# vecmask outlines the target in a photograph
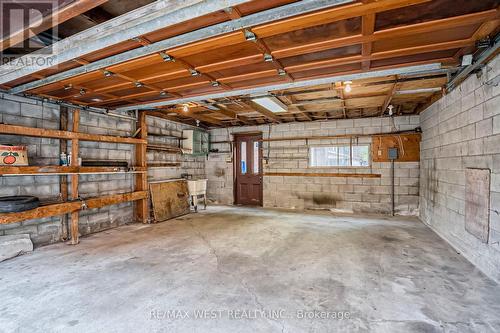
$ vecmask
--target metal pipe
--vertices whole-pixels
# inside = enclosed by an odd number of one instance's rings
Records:
[[[391,161],[391,216],[394,216],[395,214],[395,161],[393,158]]]
[[[478,59],[472,64],[468,66],[460,72],[447,84],[446,89],[448,92],[454,89],[461,82],[466,79],[468,75],[478,68],[480,65],[497,52],[500,46],[500,33],[495,38],[494,43],[491,47],[481,53]]]

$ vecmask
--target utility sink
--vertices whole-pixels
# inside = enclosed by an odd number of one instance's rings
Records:
[[[194,180],[187,180],[188,188],[190,199],[190,203],[193,208],[194,206],[194,210],[197,211],[198,209],[198,204],[197,206],[199,196],[203,196],[204,205],[204,209],[206,209],[206,204],[207,200],[206,199],[207,179],[196,179]]]

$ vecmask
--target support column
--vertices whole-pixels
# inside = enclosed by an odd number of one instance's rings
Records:
[[[67,202],[68,198],[68,175],[60,175],[60,198],[62,202]],[[64,131],[68,131],[68,108],[64,106],[60,106],[60,130]],[[69,215],[65,214],[61,216],[61,240],[64,241],[68,240],[69,235],[68,224],[68,216]],[[64,152],[67,153],[67,140],[63,139],[59,140],[60,144],[60,153]]]
[[[148,198],[147,198],[136,201],[135,213],[137,221],[144,223],[148,223],[149,215]],[[147,159],[146,157],[147,143],[140,143],[136,144],[135,161],[136,167],[147,167]],[[138,129],[140,129],[139,138],[142,139],[147,140],[147,136],[146,111],[139,111],[138,124]],[[135,191],[148,191],[147,172],[136,174],[135,185]]]
[[[79,211],[71,212],[71,244],[75,245],[79,243]],[[71,166],[78,166],[79,148],[79,139],[72,139],[71,154]],[[71,200],[78,200],[79,196],[78,186],[79,182],[79,175],[74,173],[71,177]],[[72,132],[79,132],[80,110],[76,109],[73,112],[73,123]]]

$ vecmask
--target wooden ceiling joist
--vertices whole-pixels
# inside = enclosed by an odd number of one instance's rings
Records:
[[[39,86],[96,70],[100,69],[132,59],[167,50],[210,38],[214,38],[230,31],[248,28],[281,19],[321,9],[339,4],[352,2],[355,0],[334,0],[312,1],[308,0],[293,3],[253,14],[231,21],[218,24],[187,33],[174,37],[151,44],[148,48],[141,48],[132,50],[94,62],[88,65],[72,69],[62,73],[56,74],[40,81],[36,84],[32,83],[12,90],[12,93],[17,93],[32,89]],[[216,11],[216,6],[223,8],[232,7],[239,3],[246,2],[242,0],[225,0],[223,1],[203,2],[198,10],[194,10],[192,5],[189,9],[188,17],[198,17],[200,12],[208,13]],[[21,77],[34,73],[43,68],[24,67],[0,77],[0,85]],[[174,10],[166,13],[165,20],[155,19],[153,26],[157,29],[177,23],[173,17],[185,17]],[[143,23],[144,27],[131,29],[135,33],[129,39],[154,30],[148,23]],[[78,57],[74,52],[63,56],[58,54],[58,59],[61,63]],[[92,48],[97,50],[106,47],[102,42],[92,44]],[[91,45],[86,45],[86,53],[90,51]],[[120,29],[120,40],[123,34]],[[183,8],[178,10],[188,10]],[[127,31],[126,35],[131,34]],[[108,43],[108,47],[112,45]],[[2,73],[2,65],[0,73]]]
[[[250,1],[248,0],[230,0],[216,1],[188,0],[176,2],[155,2],[117,18],[103,23],[85,32],[68,38],[53,46],[55,50],[61,50],[51,57],[53,61],[36,66],[24,66],[13,71],[7,66],[0,66],[0,72],[5,74],[0,78],[0,83],[5,83],[50,67],[55,66],[90,53],[103,49],[165,27],[173,25],[227,8],[229,6],[234,6]],[[30,55],[23,56],[25,64]],[[98,1],[87,1],[91,3]],[[96,32],[102,33],[98,36]]]
[[[442,76],[458,66],[461,55],[475,51],[477,41],[499,31],[500,18],[498,4],[493,0],[485,0],[482,4],[465,3],[458,9],[452,10],[453,0],[363,0],[279,1],[269,6],[260,0],[252,2],[256,9],[250,12],[237,6],[212,14],[213,19],[199,18],[190,22],[195,29],[162,35],[136,35],[135,43],[114,55],[107,49],[102,50],[99,58],[75,58],[72,65],[58,71],[44,71],[11,83],[11,93],[26,91],[31,94],[87,105],[122,111],[140,109],[168,108],[168,113],[176,113],[175,119],[194,119],[213,126],[246,125],[264,122],[282,122],[377,115],[384,112],[389,104],[393,104],[398,115],[413,112],[446,83]],[[275,95],[288,106],[287,112],[276,114],[251,103],[242,106],[240,101],[247,101],[257,94]],[[344,92],[341,85],[329,91],[334,82],[353,81],[353,91]],[[433,12],[434,2],[439,2],[440,13]],[[190,104],[190,109],[185,113],[179,105]],[[229,107],[213,107],[221,102]],[[419,10],[409,16],[412,7]],[[78,94],[78,89],[86,91],[84,95]],[[82,66],[75,68],[75,61]],[[197,4],[202,0],[190,0]]]
[[[30,23],[28,26],[24,27],[20,30],[12,32],[9,36],[0,36],[0,52],[17,45],[27,39],[33,37],[37,34],[43,32],[92,9],[108,1],[109,0],[78,0],[60,8],[55,8],[55,10],[42,18],[40,23],[38,19]]]

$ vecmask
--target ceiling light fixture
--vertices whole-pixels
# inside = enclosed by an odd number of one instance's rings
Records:
[[[86,94],[86,90],[82,88],[83,89],[80,89],[79,93],[81,94],[79,95],[83,95],[82,96]]]
[[[160,94],[160,96],[166,96],[167,94],[167,92],[165,91],[161,91]]]
[[[64,90],[67,90],[65,91],[70,90],[73,88],[72,84],[68,84],[70,85],[65,85],[64,88]]]
[[[109,77],[113,76],[113,73],[107,70],[104,70],[103,72],[105,77]]]
[[[142,83],[137,81],[136,83],[135,81],[135,86],[138,88],[142,87],[145,85]]]
[[[283,76],[287,75],[286,71],[282,69],[278,69],[278,74],[279,76]]]
[[[182,107],[183,112],[188,112],[189,110],[189,106],[186,104],[185,103]]]
[[[191,76],[199,76],[200,74],[201,73],[193,69],[190,69]]]
[[[248,41],[254,41],[258,38],[257,37],[254,33],[250,31],[245,29],[244,31],[245,39]]]
[[[220,83],[217,81],[212,81],[211,83],[212,87],[216,87],[220,86]]]
[[[256,98],[252,99],[253,102],[270,111],[274,113],[288,112],[287,108],[288,107],[284,104],[278,99],[274,97],[259,97],[261,98]]]
[[[171,61],[173,62],[176,60],[173,57],[163,52],[160,52],[160,54],[164,61],[167,62]]]
[[[348,93],[350,93],[352,90],[352,85],[351,87],[352,81],[345,81],[344,84],[344,91]]]
[[[273,60],[273,58],[271,54],[266,54],[268,53],[264,54],[264,61],[267,62],[272,62]]]

